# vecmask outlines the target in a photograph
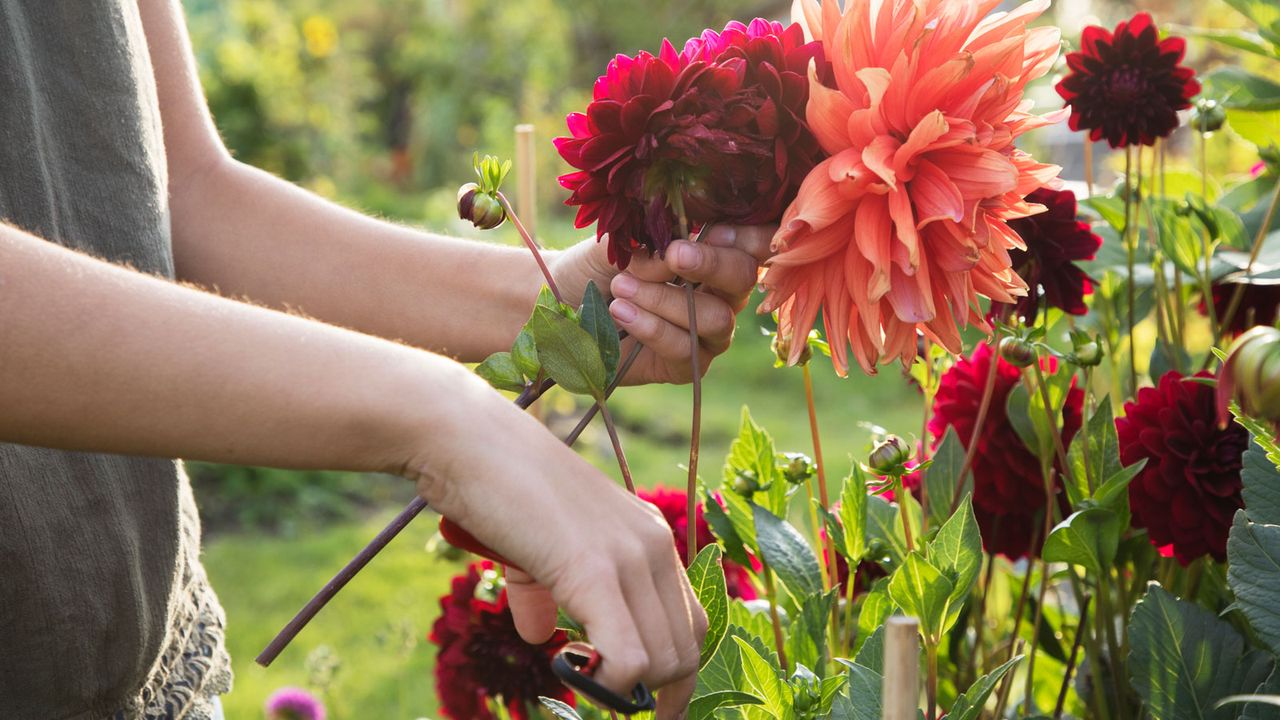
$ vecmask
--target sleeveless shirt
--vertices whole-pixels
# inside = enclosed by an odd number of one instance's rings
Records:
[[[209,695],[230,689],[230,671],[222,643],[224,619],[199,563],[199,524],[186,476],[177,460],[70,452],[0,443],[0,719],[207,718]],[[154,79],[137,6],[133,0],[0,0],[0,220],[61,245],[167,278],[173,277],[166,162]],[[21,416],[21,406],[0,409]],[[4,348],[0,346],[0,372],[4,372]]]

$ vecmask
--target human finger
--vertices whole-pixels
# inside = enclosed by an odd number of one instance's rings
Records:
[[[506,591],[516,630],[523,640],[531,644],[541,644],[550,639],[556,630],[557,618],[557,606],[550,592],[522,570],[506,567]]]
[[[611,287],[616,302],[628,302],[675,326],[675,331],[688,335],[688,289],[665,283],[647,283],[627,274],[622,274],[614,278]],[[694,309],[699,337],[702,345],[714,353],[722,352],[730,343],[736,323],[736,314],[733,307],[723,298],[701,291],[694,291]]]

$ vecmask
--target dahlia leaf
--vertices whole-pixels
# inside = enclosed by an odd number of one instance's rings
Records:
[[[840,556],[849,559],[848,546],[841,521],[832,513],[822,506],[819,498],[812,498],[811,502],[814,509],[822,519],[827,536],[833,542],[835,549]]]
[[[953,498],[972,491],[972,473],[967,473],[961,478],[966,451],[953,425],[948,425],[942,441],[935,451],[930,465],[925,473],[923,480],[929,505],[929,524],[936,527],[947,521]]]
[[[1228,109],[1227,114],[1229,123],[1233,131],[1241,137],[1262,149],[1266,149],[1276,144],[1277,138],[1280,138],[1280,111],[1275,110],[1259,111]]]
[[[813,551],[795,527],[763,507],[756,504],[753,508],[756,537],[763,561],[772,568],[790,594],[799,605],[806,597],[822,592],[821,572]]]
[[[1275,720],[1280,714],[1276,707],[1255,703],[1247,703],[1240,716],[1240,720]],[[1277,669],[1254,691],[1255,695],[1264,695],[1269,696],[1273,699],[1280,695],[1280,669]]]
[[[1263,643],[1274,652],[1280,653],[1280,526],[1249,522],[1244,509],[1236,512],[1227,545],[1228,565],[1228,583],[1236,597],[1236,605],[1245,615]]]
[[[1280,110],[1280,84],[1236,66],[1223,66],[1205,75],[1208,96],[1219,98],[1222,105],[1229,109],[1253,111]]]
[[[1162,338],[1157,338],[1149,360],[1148,373],[1151,377],[1157,379],[1172,371],[1181,375],[1185,374],[1185,369],[1191,365],[1191,358],[1183,346],[1171,343]]]
[[[1127,489],[1132,480],[1145,468],[1149,458],[1144,458],[1118,471],[1109,478],[1094,492],[1093,499],[1099,506],[1118,512],[1123,509],[1127,514],[1128,506]]]
[[[708,626],[700,657],[699,668],[705,667],[718,648],[727,629],[728,623],[729,603],[724,572],[721,562],[723,554],[719,546],[711,543],[700,551],[686,571],[690,585],[707,616]]]
[[[751,605],[740,599],[733,599],[730,608],[730,628],[727,635],[737,635],[754,644],[761,655],[772,664],[781,665],[775,649],[772,645],[772,627],[767,601],[762,599],[751,601]],[[789,617],[784,608],[778,608],[781,622],[789,623]],[[722,642],[721,648],[732,647],[732,644]],[[771,638],[769,642],[765,642],[765,637]],[[738,632],[733,632],[736,625]]]
[[[909,554],[905,562],[892,575],[888,585],[890,597],[908,615],[919,619],[922,632],[935,642],[942,636],[949,607],[949,600],[954,590],[954,585],[940,569],[931,563],[918,550]]]
[[[742,538],[738,533],[735,526],[723,508],[714,496],[707,492],[703,503],[704,515],[712,532],[723,545],[725,553],[730,559],[745,567],[750,567],[751,562],[746,552]]]
[[[1125,224],[1124,215],[1124,202],[1119,196],[1096,196],[1079,200],[1079,204],[1089,208],[1096,212],[1101,219],[1118,232],[1123,230]]]
[[[603,297],[594,281],[588,281],[579,316],[579,324],[594,338],[606,374],[606,384],[612,383],[616,376],[620,355],[620,342],[618,329],[609,312]]]
[[[992,692],[1003,677],[1024,658],[1021,654],[1012,658],[991,672],[978,679],[968,690],[958,696],[952,705],[947,716],[949,720],[977,720],[982,714],[986,702]]]
[[[551,698],[539,695],[538,699],[554,716],[560,720],[582,720],[581,716],[578,714],[574,708],[561,701]]]
[[[1178,210],[1180,205],[1169,201],[1155,201],[1150,206],[1155,217],[1155,233],[1158,246],[1166,257],[1170,259],[1178,269],[1193,277],[1199,276],[1201,263],[1202,237],[1192,224],[1190,216],[1179,214]]]
[[[1051,562],[1063,562],[1082,566],[1095,577],[1099,577],[1104,571],[1109,569],[1117,551],[1122,528],[1119,514],[1104,508],[1094,507],[1075,512],[1056,526],[1050,533],[1041,552],[1045,560]]]
[[[1212,28],[1200,28],[1181,26],[1175,26],[1175,31],[1190,36],[1215,42],[1223,45],[1269,58],[1280,58],[1280,49],[1270,44],[1257,33],[1241,30],[1236,30]]]
[[[801,611],[793,618],[786,640],[787,655],[790,662],[816,668],[823,675],[827,661],[827,627],[839,589],[834,589],[825,593],[820,592],[809,596],[799,603]]]
[[[525,377],[531,381],[537,377],[541,370],[541,365],[538,359],[536,344],[531,333],[526,329],[522,329],[513,343],[511,351],[512,358],[516,366]]]
[[[744,684],[740,653],[736,643],[722,641],[709,663],[699,671],[694,696],[696,698],[718,692],[740,690]],[[749,638],[753,635],[741,626],[730,623],[726,632],[726,638],[733,637]],[[740,601],[734,604],[740,605]]]
[[[880,672],[862,665],[842,659],[837,660],[848,668],[848,679],[847,691],[838,695],[835,699],[829,716],[830,720],[879,720],[882,713],[883,678]]]
[[[869,496],[867,502],[867,534],[869,550],[875,550],[882,555],[887,554],[888,562],[882,562],[882,556],[875,559],[890,570],[899,566],[905,561],[908,552],[901,520],[900,506],[905,509],[912,532],[912,537],[921,537],[921,510],[919,504],[910,493],[904,493],[896,505],[879,496]]]
[[[1024,384],[1018,384],[1011,389],[1006,399],[1006,413],[1009,421],[1018,437],[1032,454],[1038,458],[1042,457],[1048,449],[1047,442],[1049,438],[1042,411],[1034,411],[1031,404],[1034,400]]]
[[[843,553],[853,568],[865,556],[867,547],[868,499],[864,477],[860,467],[855,464],[845,482],[842,490],[839,511],[841,526],[839,533],[833,533],[828,529],[829,535],[840,539],[837,545],[843,545]]]
[[[853,648],[857,662],[880,672],[883,664],[883,625],[894,609],[894,604],[889,595],[888,586],[889,578],[881,578],[874,583],[870,591],[864,596],[857,620],[858,632],[855,644]]]
[[[863,641],[855,656],[855,662],[877,672],[882,672],[884,648],[884,628],[882,620],[880,625],[869,635],[858,638]]]
[[[966,494],[956,511],[941,527],[933,541],[928,546],[928,557],[932,564],[940,570],[952,585],[947,601],[948,608],[941,632],[945,632],[954,625],[980,571],[983,557],[982,541],[972,506],[972,497]]]
[[[750,500],[727,488],[721,494],[724,504],[725,513],[734,532],[744,546],[757,554],[759,550],[755,526],[754,511],[755,504]],[[749,562],[743,565],[749,567]]]
[[[763,700],[755,695],[738,690],[728,690],[710,693],[696,698],[692,700],[687,711],[687,720],[711,720],[715,715],[715,711],[720,708],[735,707],[746,705],[763,705]]]
[[[739,434],[732,444],[722,473],[726,484],[730,486],[740,472],[753,473],[761,490],[754,495],[764,495],[762,504],[770,511],[779,516],[786,516],[787,494],[788,485],[778,471],[777,455],[772,437],[753,420],[746,405],[742,410]]]
[[[1229,706],[1215,709],[1217,701],[1232,695],[1253,692],[1272,670],[1273,660],[1266,652],[1247,649],[1244,638],[1228,623],[1204,608],[1176,598],[1153,582],[1143,599],[1136,605],[1130,617],[1129,634],[1132,647],[1128,665],[1132,683],[1154,720],[1225,720],[1239,716],[1239,709]]]
[[[1106,396],[1101,401],[1085,427],[1073,438],[1068,454],[1068,461],[1072,469],[1071,478],[1073,482],[1064,483],[1072,507],[1078,507],[1089,494],[1087,488],[1091,486],[1098,488],[1107,480],[1123,470],[1119,457],[1119,446],[1110,396]]]
[[[789,689],[780,675],[780,671],[763,658],[750,643],[740,637],[734,636],[733,640],[738,646],[742,664],[744,679],[748,690],[763,701],[763,708],[779,720],[788,717],[791,710],[792,697]]]
[[[524,376],[514,361],[512,353],[504,351],[492,354],[476,367],[476,373],[492,386],[498,389],[518,392],[524,389],[526,384]]]
[[[1252,432],[1254,440],[1243,455],[1241,477],[1243,484],[1242,497],[1249,520],[1253,522],[1280,525],[1280,467],[1280,448],[1277,448],[1270,428],[1253,421],[1254,426],[1262,433],[1254,432],[1255,428],[1239,420],[1243,416],[1238,416],[1237,421]],[[1269,449],[1265,447],[1263,438],[1272,445]]]
[[[606,372],[594,339],[589,333],[572,320],[546,307],[538,306],[534,311],[528,325],[536,343],[538,358],[547,375],[569,392],[590,396],[598,400],[603,398],[606,385]]]

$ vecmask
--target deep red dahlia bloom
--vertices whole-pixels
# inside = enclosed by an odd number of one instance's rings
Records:
[[[1246,283],[1240,303],[1228,326],[1222,328],[1225,334],[1234,336],[1242,333],[1256,325],[1274,325],[1280,317],[1280,285]],[[1222,321],[1237,287],[1235,283],[1215,283],[1212,288],[1215,315],[1218,321]],[[1202,300],[1198,307],[1201,313],[1207,314],[1207,306]]]
[[[652,489],[642,489],[637,493],[640,498],[655,505],[662,513],[672,531],[677,552],[683,562],[687,557],[687,494],[684,490],[670,489],[659,486]],[[748,569],[726,558],[722,563],[725,572],[728,597],[752,600],[758,596],[751,582]],[[697,503],[695,516],[697,545],[698,551],[716,541],[704,517],[702,503]]]
[[[937,445],[951,425],[964,442],[972,436],[991,361],[998,360],[997,379],[973,466],[974,483],[973,504],[985,550],[1014,559],[1036,554],[1040,545],[1045,503],[1044,482],[1039,461],[1023,443],[1009,421],[1006,410],[1008,395],[1019,380],[1020,369],[993,355],[988,343],[977,345],[970,357],[960,359],[941,379],[927,427]],[[1068,443],[1080,427],[1083,391],[1073,386],[1068,393],[1063,413],[1063,440]],[[1045,369],[1056,369],[1051,362]]]
[[[560,176],[561,185],[572,192],[566,204],[580,207],[575,221],[578,228],[597,223],[597,238],[609,238],[609,261],[625,268],[635,250],[662,253],[678,231],[680,205],[693,227],[712,221],[752,224],[776,221],[822,152],[804,122],[810,60],[822,57],[819,43],[805,43],[802,28],[756,19],[748,25],[729,23],[721,34],[708,30],[678,51],[666,40],[658,55],[617,56],[598,80],[587,112],[568,115],[569,136],[554,140],[561,155],[576,171]]]
[[[1201,88],[1193,69],[1181,65],[1186,45],[1184,38],[1170,37],[1162,41],[1149,13],[1139,13],[1128,21],[1119,23],[1113,33],[1099,26],[1089,26],[1083,31],[1080,51],[1066,55],[1070,73],[1055,86],[1058,93],[1072,110],[1069,123],[1072,130],[1088,130],[1092,142],[1105,138],[1114,149],[1137,144],[1153,145],[1156,139],[1170,135],[1179,125],[1177,112],[1188,108]]]
[[[1069,190],[1059,191],[1042,187],[1025,197],[1027,202],[1044,205],[1047,211],[1029,217],[1010,220],[1009,225],[1025,242],[1027,250],[1010,249],[1011,265],[1029,286],[1028,295],[1019,299],[1013,307],[1014,313],[1032,323],[1037,315],[1041,291],[1047,304],[1074,315],[1082,315],[1088,312],[1083,297],[1092,293],[1092,282],[1085,272],[1072,263],[1076,261],[1093,259],[1102,242],[1101,238],[1091,231],[1089,224],[1078,219],[1076,196]],[[1009,307],[1002,304],[994,304],[998,307]]]
[[[1242,506],[1241,457],[1249,442],[1247,430],[1234,423],[1218,428],[1214,388],[1171,371],[1161,377],[1156,387],[1139,389],[1136,401],[1125,404],[1125,416],[1116,420],[1121,460],[1126,466],[1146,458],[1147,464],[1128,486],[1133,526],[1147,529],[1151,542],[1166,556],[1172,554],[1184,566],[1206,554],[1221,562],[1226,559],[1226,545],[1234,512]],[[1211,377],[1207,372],[1195,377]]]
[[[572,705],[575,697],[552,673],[550,665],[553,656],[569,639],[560,630],[546,643],[537,646],[525,643],[517,633],[508,604],[505,587],[494,577],[486,577],[486,572],[493,570],[494,564],[486,560],[470,564],[466,573],[453,579],[450,593],[440,599],[442,613],[433,626],[429,638],[437,647],[435,675],[442,714],[454,720],[493,720],[486,701],[499,698],[514,720],[527,720],[532,717],[529,709],[538,706],[538,696],[552,697]]]

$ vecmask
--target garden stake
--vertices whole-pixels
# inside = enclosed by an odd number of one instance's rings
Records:
[[[919,710],[919,623],[914,617],[892,616],[885,621],[884,647],[882,720],[916,720]]]
[[[1067,666],[1064,672],[1063,680],[1053,715],[1054,720],[1060,720],[1070,685],[1074,670],[1076,666],[1080,649],[1087,625],[1088,610],[1092,599],[1092,595],[1085,595],[1080,607],[1080,617]]]
[[[519,215],[525,220],[531,237],[536,239],[537,231],[536,155],[534,141],[535,126],[531,124],[517,124],[515,128],[515,156],[516,184]]]

